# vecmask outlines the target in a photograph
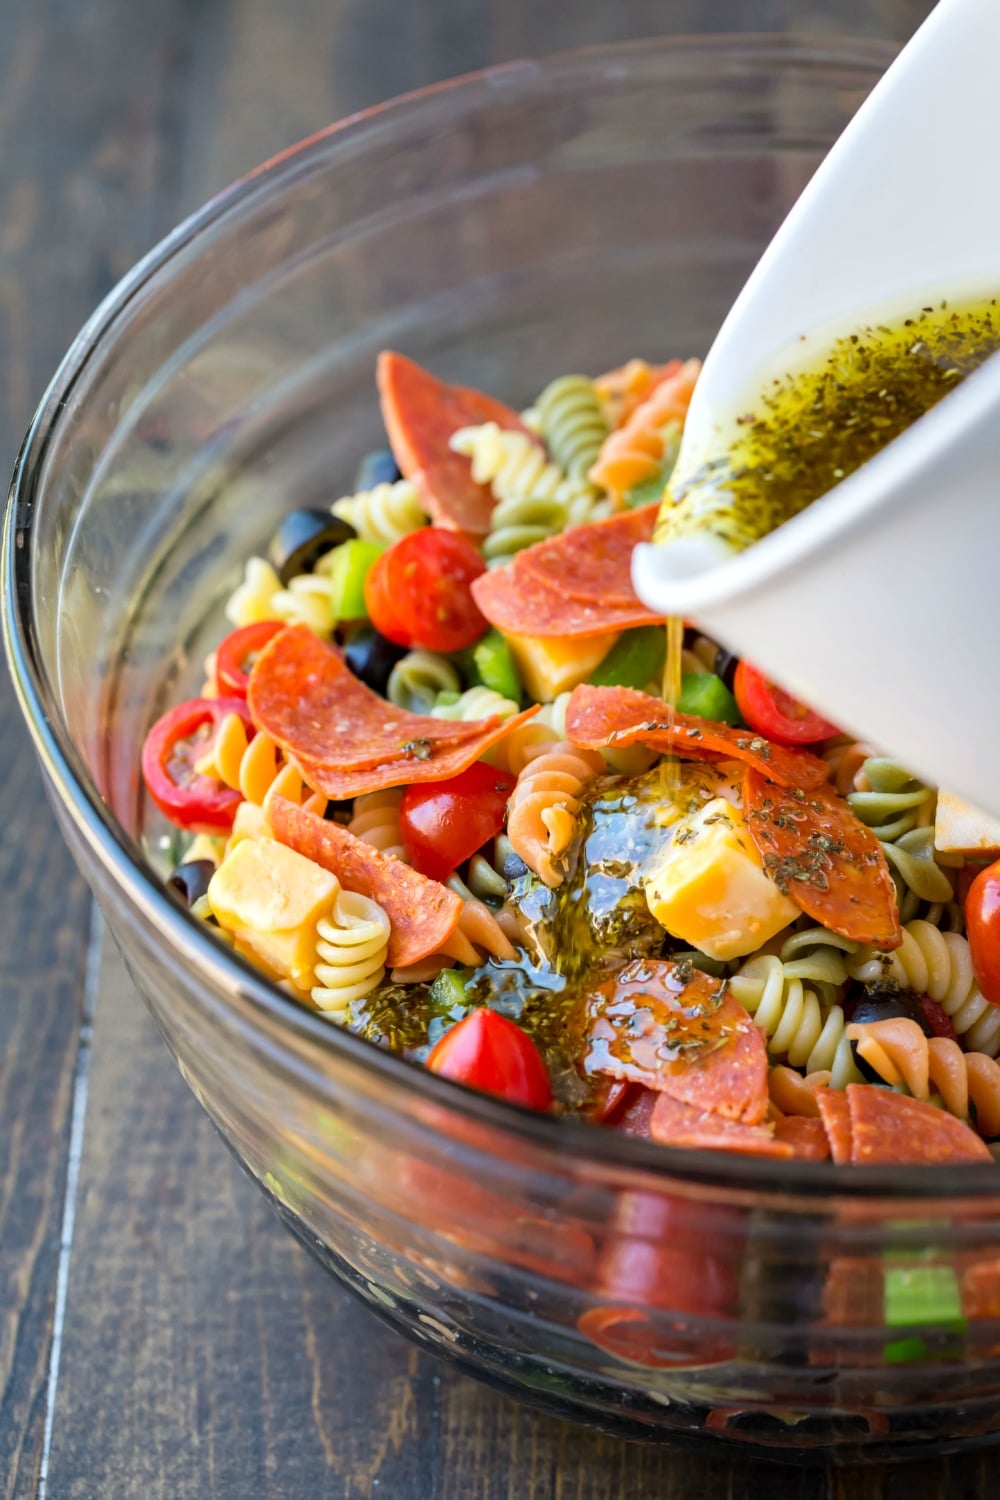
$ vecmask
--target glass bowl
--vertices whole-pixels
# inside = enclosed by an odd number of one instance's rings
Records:
[[[308,1014],[217,942],[163,890],[169,854],[138,782],[139,747],[152,717],[199,684],[202,659],[223,631],[220,602],[287,507],[326,503],[347,488],[358,457],[381,440],[372,366],[381,346],[398,347],[446,376],[523,404],[557,372],[703,351],[750,268],[810,173],[889,60],[882,47],[765,39],[656,41],[497,68],[364,113],[284,153],[214,200],[145,259],[108,298],[73,345],[38,411],[18,460],[4,533],[4,621],[13,674],[59,821],[141,991],[195,1095],[296,1235],[390,1324],[509,1391],[573,1418],[647,1437],[700,1436],[828,1461],[942,1450],[991,1436],[1000,1410],[1000,1210],[990,1170],[849,1171],[667,1150],[581,1124],[537,1117],[460,1089]],[[900,1289],[913,1265],[937,1266],[946,1289],[929,1325],[899,1313]]]

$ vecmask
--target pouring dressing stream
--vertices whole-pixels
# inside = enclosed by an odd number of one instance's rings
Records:
[[[942,0],[835,145],[763,256],[712,346],[693,399],[664,512],[688,490],[706,496],[707,511],[694,526],[666,525],[667,543],[638,548],[633,567],[636,590],[651,609],[692,620],[848,728],[903,756],[914,771],[1000,813],[1000,784],[992,748],[1000,736],[1000,694],[991,691],[1000,611],[1000,535],[996,498],[1000,473],[1000,375],[992,295],[1000,292],[1000,198],[990,187],[1000,119],[994,64],[1000,45],[1000,9],[993,0]],[[888,445],[869,459],[875,441],[841,483],[837,469],[806,500],[836,484],[836,491],[746,547],[752,536],[712,519],[713,486],[703,480],[747,443],[741,414],[760,411],[785,376],[788,390],[819,372],[837,340],[866,329],[869,342],[914,326],[914,341],[953,318],[955,309],[979,319],[977,354],[961,363],[961,383],[910,404],[911,426],[888,424]]]

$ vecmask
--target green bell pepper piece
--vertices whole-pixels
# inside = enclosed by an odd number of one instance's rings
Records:
[[[662,674],[666,649],[666,630],[660,626],[646,626],[624,631],[591,675],[589,683],[599,686],[620,686],[642,689]]]
[[[331,611],[333,622],[358,620],[369,618],[364,595],[365,580],[372,566],[386,549],[383,544],[354,538],[345,542],[335,549],[331,561],[329,575],[331,583]]]
[[[482,685],[519,704],[522,700],[522,684],[514,655],[506,638],[497,629],[490,629],[471,649],[471,672]]]
[[[683,675],[678,708],[682,713],[694,715],[732,726],[739,726],[743,722],[735,699],[721,678],[712,673],[691,673]]]

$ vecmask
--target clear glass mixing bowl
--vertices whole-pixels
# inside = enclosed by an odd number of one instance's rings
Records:
[[[185,1078],[238,1156],[300,1238],[386,1320],[479,1375],[574,1418],[649,1436],[701,1434],[827,1460],[945,1448],[991,1434],[1000,1406],[1000,1208],[989,1169],[849,1172],[669,1151],[595,1128],[533,1116],[457,1088],[307,1014],[219,944],[163,892],[166,857],[138,783],[138,750],[151,719],[200,680],[200,661],[222,631],[220,601],[287,507],[327,503],[348,485],[358,457],[381,440],[372,368],[378,349],[393,345],[447,376],[523,403],[557,372],[703,351],[762,247],[888,59],[871,45],[806,46],[789,39],[651,42],[498,68],[365,113],[285,153],[219,197],[160,246],[114,291],[71,348],[31,427],[17,466],[4,534],[5,626],[13,673],[62,828]],[[961,1314],[927,1328],[887,1328],[888,1282],[916,1263],[938,1265],[962,1298]]]

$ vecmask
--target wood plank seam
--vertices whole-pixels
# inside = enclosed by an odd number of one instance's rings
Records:
[[[96,902],[91,901],[84,983],[83,1006],[73,1083],[69,1148],[60,1235],[55,1301],[46,1388],[43,1436],[36,1495],[37,1500],[46,1500],[49,1460],[52,1445],[63,1332],[67,1302],[76,1206],[82,1160],[94,1021],[105,930]]]

